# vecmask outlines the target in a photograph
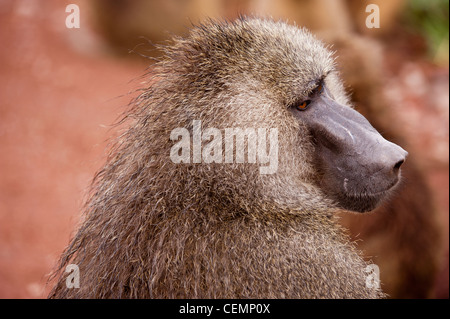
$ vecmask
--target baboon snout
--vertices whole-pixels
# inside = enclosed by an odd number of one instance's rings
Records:
[[[307,125],[316,144],[316,161],[318,169],[322,171],[320,183],[324,191],[336,200],[341,207],[351,210],[363,212],[374,209],[388,191],[398,184],[400,177],[400,168],[405,161],[408,153],[399,146],[383,138],[379,132],[375,130],[365,117],[353,109],[342,105],[327,96],[323,96],[315,100],[307,111],[301,114],[303,120]]]
[[[372,159],[369,159],[368,165],[372,165],[376,170],[379,166],[388,177],[394,178],[398,178],[401,167],[405,161],[408,154],[404,149],[397,145],[388,141],[384,140],[385,147],[378,150],[377,151],[377,147],[374,147],[374,152],[372,152],[374,155]]]
[[[384,175],[383,178],[392,179],[396,179],[399,174],[400,168],[405,161],[408,153],[399,146],[383,138],[379,132],[371,125],[365,117],[353,109],[342,105],[327,97],[323,97],[317,103],[311,113],[308,121],[313,134],[318,144],[318,148],[326,148],[329,157],[325,160],[338,164],[338,168],[347,169],[351,172],[357,173],[361,178],[365,177],[369,178],[375,175]]]
[[[374,192],[382,191],[385,188],[389,188],[398,182],[400,174],[400,169],[405,161],[408,154],[403,148],[383,138],[370,124],[362,115],[349,108],[350,114],[355,117],[352,119],[346,118],[345,122],[339,124],[339,121],[335,122],[334,126],[328,127],[329,141],[334,162],[339,163],[339,167],[345,167],[348,171],[345,175],[351,178],[366,180],[370,181],[374,188]]]

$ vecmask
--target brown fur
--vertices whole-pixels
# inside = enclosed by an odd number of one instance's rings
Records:
[[[314,184],[318,177],[311,159],[313,145],[305,127],[293,118],[286,108],[310,79],[331,72],[334,66],[332,55],[308,32],[282,23],[256,19],[240,19],[233,23],[210,23],[195,28],[187,38],[175,40],[172,46],[165,48],[166,57],[155,67],[151,84],[142,93],[127,118],[132,121],[129,130],[121,136],[102,170],[96,175],[85,211],[85,219],[63,256],[56,275],[60,277],[49,297],[56,298],[372,298],[384,296],[380,290],[366,287],[365,263],[334,218],[335,207]],[[279,129],[280,150],[279,169],[275,175],[260,175],[256,164],[175,164],[169,160],[169,152],[173,142],[169,140],[171,130],[178,127],[192,128],[192,120],[202,120],[204,127],[275,127]],[[65,284],[64,266],[73,263],[79,266],[81,279],[80,288],[68,289]],[[326,79],[327,86],[338,101],[346,104],[348,100],[336,73],[332,72]]]

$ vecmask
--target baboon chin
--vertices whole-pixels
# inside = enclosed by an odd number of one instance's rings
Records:
[[[105,165],[93,180],[90,197],[85,207],[85,220],[63,254],[55,276],[60,276],[49,297],[58,298],[372,298],[385,297],[379,285],[367,285],[367,265],[336,221],[333,212],[341,208],[359,212],[371,211],[400,180],[400,167],[408,154],[398,146],[387,141],[352,107],[338,75],[332,54],[309,31],[270,20],[243,17],[233,22],[209,22],[194,28],[186,38],[175,38],[172,44],[163,48],[165,56],[152,70],[151,79],[127,117],[131,121],[129,130],[119,138]],[[75,263],[80,269],[80,289],[66,288],[64,266]],[[259,168],[275,155],[276,170],[261,172]],[[227,138],[230,128],[236,130]]]

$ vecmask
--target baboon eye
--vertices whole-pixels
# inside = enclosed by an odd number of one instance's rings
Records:
[[[312,95],[316,96],[322,94],[324,90],[324,86],[322,82],[320,83],[319,83],[317,87],[312,91],[311,95]]]
[[[302,102],[297,105],[297,107],[299,110],[303,110],[307,109],[309,105],[311,102],[311,100],[306,100]]]
[[[311,98],[319,96],[323,93],[324,89],[324,86],[322,82],[320,82],[314,89],[310,94],[309,97]],[[308,99],[296,104],[296,108],[299,110],[303,110],[302,111],[307,109],[311,102],[311,99]]]
[[[323,92],[324,88],[322,83],[320,83],[316,89],[316,92],[319,94]]]

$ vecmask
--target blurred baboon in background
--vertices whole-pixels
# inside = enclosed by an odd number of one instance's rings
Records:
[[[381,85],[383,78],[382,49],[378,42],[356,34],[382,35],[388,33],[395,27],[398,16],[403,7],[404,0],[388,1],[377,0],[371,1],[347,1],[303,0],[261,1],[257,0],[237,1],[209,1],[203,0],[155,2],[141,1],[114,1],[96,0],[94,3],[97,25],[121,52],[127,52],[143,41],[138,37],[142,36],[157,44],[169,37],[169,33],[186,34],[191,22],[195,22],[207,17],[234,19],[240,13],[269,15],[275,18],[283,18],[300,26],[305,26],[317,32],[337,52],[338,62],[344,81],[351,89],[352,97],[358,110],[366,116],[369,120],[386,138],[404,145],[406,139],[393,124],[395,120],[389,107],[381,92]],[[397,196],[371,216],[344,215],[341,222],[348,227],[361,248],[380,266],[383,288],[392,298],[420,298],[429,297],[432,289],[442,253],[440,245],[440,229],[437,222],[430,189],[416,162],[417,154],[411,152],[408,161],[404,168],[405,181]],[[365,9],[368,3],[378,4],[382,10],[381,29],[367,29],[365,25],[366,14]],[[146,55],[154,55],[157,51],[136,50]]]

